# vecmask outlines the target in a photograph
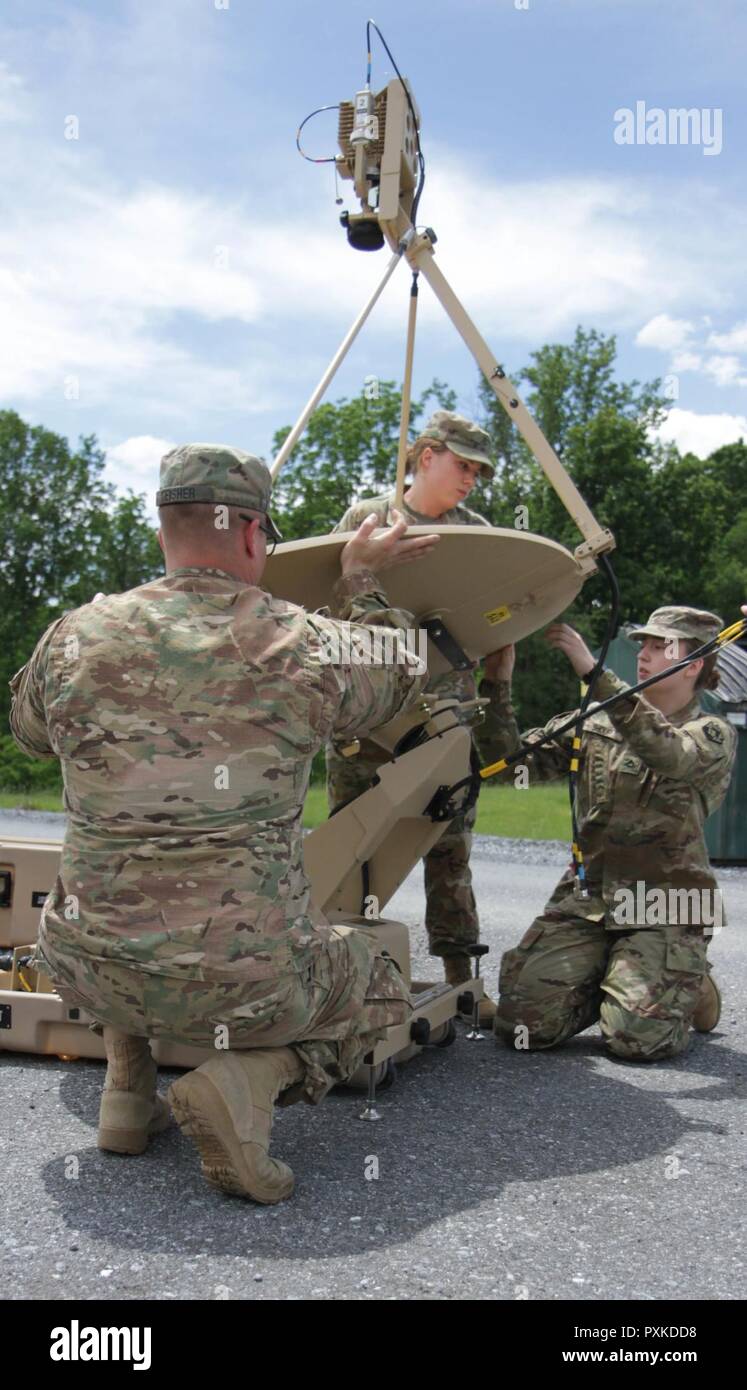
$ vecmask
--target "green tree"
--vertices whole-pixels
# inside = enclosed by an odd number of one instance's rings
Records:
[[[163,571],[155,531],[145,518],[144,499],[133,494],[117,499],[114,488],[103,480],[105,457],[94,436],[82,438],[74,449],[64,438],[40,426],[31,426],[13,411],[0,411],[0,521],[4,542],[0,562],[0,708],[4,726],[11,702],[7,681],[24,664],[47,625],[66,610],[89,601],[97,591],[112,592],[132,587]],[[15,786],[20,774],[15,759],[12,772]],[[3,781],[3,764],[0,760],[0,786]]]
[[[739,513],[734,523],[717,544],[712,555],[703,589],[700,598],[703,604],[723,617],[725,624],[729,625],[741,616],[740,607],[747,599],[747,508]]]
[[[100,477],[105,461],[93,438],[81,439],[78,451],[72,452],[65,440],[40,426],[32,428],[13,411],[0,412],[0,514],[4,543],[0,564],[0,660],[3,670],[0,695],[5,713],[8,707],[7,677],[26,660],[37,638],[70,596],[84,590],[91,565],[90,520],[93,511],[104,508],[110,496]],[[84,597],[93,595],[89,587]]]
[[[95,557],[95,570],[99,590],[106,593],[123,592],[163,573],[164,563],[155,528],[148,518],[146,497],[129,490],[126,495],[117,497],[111,509],[96,512],[91,520],[91,534]]]
[[[716,552],[733,520],[733,500],[722,471],[690,453],[680,457],[675,448],[669,448],[653,480],[654,511],[658,527],[658,545],[651,563],[651,580],[657,603],[689,603],[695,606],[704,606],[704,590],[712,573]]]
[[[736,508],[743,503],[747,497],[747,446],[742,438],[738,442],[722,446],[714,451],[708,458],[705,465],[709,475],[722,482],[727,488]]]
[[[620,620],[636,620],[659,600],[656,591],[657,559],[670,546],[670,535],[662,536],[655,480],[666,451],[652,440],[651,429],[661,421],[666,405],[658,383],[622,382],[615,377],[616,339],[578,328],[571,345],[549,344],[531,355],[530,363],[513,378],[525,401],[601,526],[611,528],[618,547],[611,557],[621,590]],[[583,539],[548,480],[487,383],[481,378],[479,389],[484,411],[483,422],[493,438],[498,466],[494,480],[482,489],[485,513],[497,525],[512,525],[517,505],[528,507],[530,530],[556,540],[573,550]],[[519,644],[515,682],[516,703],[523,723],[543,723],[550,713],[578,702],[578,684],[561,656],[551,655],[539,635]],[[603,576],[590,578],[565,616],[595,646],[601,642],[609,615],[610,590]]]
[[[274,492],[274,504],[285,540],[328,534],[354,499],[375,495],[394,484],[398,448],[401,392],[392,381],[379,381],[373,398],[363,395],[319,406],[311,417],[305,431],[279,475]],[[422,395],[411,402],[410,436],[417,437],[417,427],[428,404],[454,410],[456,395],[436,379]],[[287,427],[278,431],[272,444],[276,453],[291,430]]]
[[[740,607],[747,597],[747,444],[741,439],[734,443],[720,447],[709,456],[705,464],[708,475],[727,489],[729,500],[722,533],[715,538],[713,551],[708,560],[705,593],[707,603],[723,616],[727,625],[740,616]]]

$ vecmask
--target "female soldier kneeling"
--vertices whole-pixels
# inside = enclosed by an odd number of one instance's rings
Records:
[[[680,1053],[687,1047],[690,1026],[709,1032],[719,1020],[720,997],[706,958],[707,939],[721,919],[719,890],[709,862],[704,837],[704,822],[726,795],[736,750],[736,733],[728,722],[702,710],[696,691],[717,685],[714,655],[696,661],[639,694],[631,695],[583,723],[577,799],[578,838],[586,870],[588,897],[579,896],[571,868],[518,945],[503,955],[495,1033],[518,1048],[550,1048],[599,1021],[609,1051],[630,1060],[655,1060]],[[723,623],[716,615],[684,606],[656,609],[646,626],[629,634],[640,643],[638,680],[661,672],[716,635]],[[489,656],[479,694],[492,698],[488,718],[478,735],[484,760],[505,756],[568,721],[569,714],[558,715],[543,728],[519,734],[510,701],[514,649],[510,646]],[[526,758],[530,782],[562,777],[570,770],[572,728]],[[579,678],[589,677],[596,663],[578,632],[559,622],[545,634],[551,645],[566,654]],[[629,687],[606,668],[593,689],[599,703]],[[516,764],[502,775],[505,781],[515,776]]]

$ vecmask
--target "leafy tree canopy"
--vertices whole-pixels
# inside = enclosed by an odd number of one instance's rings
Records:
[[[113,486],[103,481],[104,455],[93,436],[82,438],[74,450],[64,438],[40,426],[31,427],[14,411],[0,411],[0,524],[4,541],[0,561],[0,709],[5,720],[10,706],[8,679],[26,661],[47,625],[66,610],[89,601],[97,591],[114,592],[133,587],[162,572],[162,560],[155,533],[145,514],[145,498],[133,493],[117,498]]]

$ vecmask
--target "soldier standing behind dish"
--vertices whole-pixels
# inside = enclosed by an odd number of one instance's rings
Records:
[[[408,466],[414,477],[404,496],[401,512],[409,525],[490,525],[485,519],[464,504],[480,476],[490,480],[494,473],[488,433],[453,411],[437,410],[408,452]],[[479,920],[472,884],[470,856],[477,807],[472,807],[466,814],[456,817],[424,859],[426,906],[425,923],[431,954],[444,958],[445,977],[451,986],[466,982],[471,978],[471,960],[468,947],[479,940]],[[327,749],[327,782],[330,813],[368,789],[384,757],[380,746],[363,739],[358,754],[346,758],[331,745]],[[355,531],[367,515],[375,513],[381,526],[392,525],[395,490],[351,506],[334,529],[339,532]],[[433,676],[425,687],[428,694],[465,701],[476,699],[474,670]],[[493,1024],[496,1004],[486,995],[480,1004],[480,1022]]]

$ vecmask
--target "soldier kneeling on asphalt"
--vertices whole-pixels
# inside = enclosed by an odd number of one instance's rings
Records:
[[[703,830],[705,818],[721,804],[727,790],[737,747],[731,724],[702,710],[696,691],[716,686],[715,656],[711,654],[584,721],[577,795],[578,838],[586,869],[588,897],[578,895],[571,867],[518,945],[502,957],[495,1033],[515,1048],[549,1049],[599,1021],[608,1051],[627,1060],[652,1061],[682,1053],[688,1043],[690,1026],[705,1032],[717,1026],[721,999],[705,955],[710,926],[721,923],[719,890],[708,859]],[[718,616],[684,606],[657,609],[644,627],[630,634],[639,643],[638,680],[662,672],[717,634],[723,624]],[[488,658],[480,693],[492,699],[487,721],[479,732],[482,757],[501,758],[566,722],[570,714],[558,715],[543,728],[519,733],[510,701],[514,648],[509,646]],[[573,729],[527,756],[530,783],[560,778],[569,773]],[[589,678],[596,663],[579,634],[564,623],[549,627],[546,640],[567,656],[579,678]],[[629,689],[614,673],[604,669],[594,688],[595,703]],[[514,779],[516,764],[503,773],[503,781]]]
[[[216,1048],[214,1057],[173,1084],[168,1097],[181,1128],[196,1141],[207,1182],[227,1192],[270,1204],[291,1195],[292,1170],[268,1155],[274,1101],[320,1101],[332,1085],[348,1079],[390,1025],[406,1022],[412,1010],[408,991],[392,959],[377,954],[372,937],[351,928],[331,926],[312,911],[303,864],[302,813],[313,756],[333,736],[352,738],[389,721],[419,695],[425,679],[415,658],[389,667],[329,662],[335,642],[344,651],[340,623],[275,599],[260,586],[269,546],[279,537],[269,513],[272,480],[264,463],[242,451],[214,444],[173,449],[162,461],[159,511],[166,576],[73,610],[52,624],[13,683],[12,731],[24,753],[61,759],[68,821],[57,881],[43,909],[38,960],[68,1003],[83,1008],[102,1026],[108,1064],[100,1112],[99,1147],[138,1154],[170,1118],[158,1094],[149,1038]],[[404,538],[405,520],[372,540],[375,518],[367,519],[344,549],[334,600],[342,620],[412,624],[412,616],[389,609],[375,574],[389,564],[420,558],[439,538]]]

